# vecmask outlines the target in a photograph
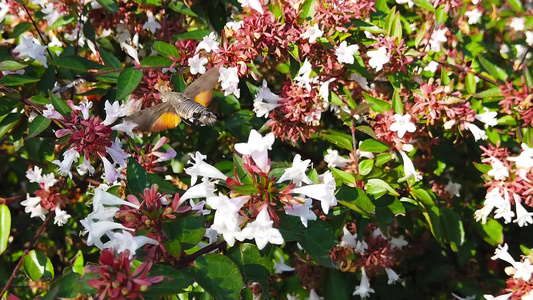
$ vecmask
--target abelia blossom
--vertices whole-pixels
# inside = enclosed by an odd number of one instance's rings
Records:
[[[369,65],[377,71],[381,71],[383,68],[383,66],[389,62],[391,58],[388,54],[387,48],[383,46],[376,50],[372,50],[367,52],[368,57],[370,57],[369,64]]]
[[[95,278],[86,280],[88,284],[96,290],[96,298],[101,299],[111,298],[130,299],[143,299],[142,292],[148,290],[151,285],[158,283],[164,280],[164,276],[159,276],[147,277],[153,263],[151,262],[145,262],[138,266],[132,274],[131,269],[133,260],[128,249],[119,254],[107,249],[102,251],[99,260],[100,266],[86,266],[84,269],[86,273],[95,273]]]
[[[313,199],[319,200],[321,203],[321,207],[324,213],[328,213],[330,207],[337,205],[337,200],[335,196],[335,188],[336,186],[334,178],[331,172],[329,170],[323,174],[323,183],[303,186],[298,188],[292,189],[289,193],[294,193],[303,194]]]
[[[483,13],[476,7],[471,10],[465,12],[465,15],[468,19],[468,24],[473,25],[479,22],[481,19],[483,15]]]
[[[354,56],[357,52],[359,50],[359,46],[357,45],[350,45],[348,46],[346,41],[344,41],[336,48],[335,53],[336,57],[337,55],[337,61],[340,63],[353,64],[355,60]]]
[[[282,175],[277,182],[279,183],[287,180],[291,180],[297,186],[301,186],[303,183],[310,184],[314,183],[306,176],[305,172],[309,165],[312,160],[308,159],[303,161],[302,162],[300,154],[295,155],[295,156],[291,167],[286,169]]]
[[[239,79],[238,75],[238,71],[236,67],[231,67],[227,68],[223,67],[220,67],[219,72],[219,77],[218,81],[221,83],[221,87],[224,91],[224,95],[227,96],[233,93],[238,99],[240,96],[240,90],[238,87]]]
[[[216,52],[219,48],[219,43],[216,39],[216,34],[215,32],[211,32],[208,36],[203,37],[202,41],[197,45],[196,51],[195,53],[199,52],[200,50],[204,50],[209,53],[210,52]]]
[[[356,285],[355,291],[351,294],[353,295],[357,295],[361,297],[361,298],[365,298],[370,296],[370,293],[374,293],[375,291],[374,289],[370,288],[370,283],[366,274],[364,267],[362,268],[361,269],[361,279],[360,283],[357,287]]]
[[[317,218],[316,214],[312,211],[312,200],[308,198],[305,198],[303,204],[296,203],[292,203],[292,205],[290,206],[284,206],[285,213],[288,215],[299,217],[304,227],[308,227],[308,222],[309,220],[313,221],[317,219]]]
[[[516,31],[523,31],[525,28],[525,19],[520,17],[514,17],[511,21],[509,25],[510,27],[511,28]]]
[[[149,28],[150,32],[154,33],[159,29],[161,29],[161,24],[155,20],[153,13],[150,11],[148,11],[147,15],[148,19],[147,20],[144,24],[142,28],[145,30]]]
[[[213,166],[204,161],[208,156],[202,155],[198,150],[188,163],[193,165],[190,167],[185,169],[186,173],[191,176],[191,184],[193,185],[196,183],[198,176],[202,176],[205,178],[214,178],[219,179],[226,180],[227,176],[226,176],[221,172]]]
[[[13,53],[17,54],[21,58],[29,58],[34,59],[41,62],[46,69],[48,67],[47,63],[46,50],[47,46],[42,46],[36,43],[36,40],[31,36],[21,36],[21,43],[14,48]]]
[[[322,29],[321,31],[317,23],[316,23],[312,26],[307,28],[307,30],[303,33],[301,37],[309,40],[309,43],[315,43],[317,39],[317,38],[322,37],[323,33]]]
[[[268,172],[268,164],[269,160],[268,155],[268,150],[271,150],[275,139],[274,135],[270,133],[264,136],[264,137],[255,130],[251,130],[247,143],[238,143],[234,146],[236,151],[243,155],[247,155],[251,157],[258,167],[264,172]]]
[[[328,167],[334,167],[343,168],[349,164],[350,160],[343,157],[339,155],[338,151],[336,150],[327,149],[327,153],[324,157],[324,162],[328,163]]]
[[[208,63],[208,59],[204,57],[200,57],[199,54],[195,54],[194,56],[188,59],[188,64],[190,68],[190,73],[193,75],[198,74],[202,74],[206,72],[206,67],[204,66]]]
[[[273,227],[273,221],[269,218],[268,208],[265,206],[259,213],[254,221],[250,223],[242,230],[241,234],[243,238],[250,239],[255,239],[257,246],[260,250],[264,248],[268,243],[272,244],[281,245],[283,244],[284,240],[279,230]]]
[[[400,114],[395,114],[394,116],[395,122],[389,127],[390,131],[397,132],[399,138],[403,138],[406,132],[410,132],[412,133],[416,131],[416,127],[414,123],[411,122],[411,115],[409,114],[402,115]]]
[[[448,38],[447,40],[446,34],[448,31],[448,29],[444,27],[444,28],[435,29],[433,32],[429,41],[431,51],[438,52],[440,52],[442,43],[447,42]]]

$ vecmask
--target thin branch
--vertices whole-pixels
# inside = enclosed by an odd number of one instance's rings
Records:
[[[190,255],[185,257],[179,261],[175,268],[179,269],[183,268],[187,266],[197,258],[202,255],[210,252],[214,250],[219,248],[224,247],[228,244],[224,241],[219,243],[214,243],[207,246]]]
[[[4,295],[11,284],[14,278],[21,267],[24,259],[27,255],[34,247],[35,244],[37,240],[43,232],[49,222],[53,217],[54,216],[54,212],[52,210],[51,212],[41,226],[34,236],[30,244],[27,249],[26,248],[23,255],[20,259],[17,265],[13,271],[9,279],[4,287],[0,293],[0,295]]]
[[[37,24],[33,18],[27,7],[23,2],[22,5],[27,14],[31,21],[41,40],[43,44],[43,45],[47,45],[47,43],[44,39],[39,29],[38,28]],[[53,58],[52,54],[48,47],[46,47],[46,50],[51,60]]]

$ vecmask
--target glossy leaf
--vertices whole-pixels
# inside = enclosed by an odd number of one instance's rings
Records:
[[[26,274],[34,281],[36,281],[42,278],[54,278],[54,272],[52,264],[49,258],[42,252],[38,250],[31,250],[28,254],[24,259],[23,263],[23,267]]]
[[[389,148],[389,146],[379,141],[371,139],[365,139],[359,146],[360,151],[364,151],[376,153],[381,153],[387,151]]]
[[[214,253],[212,254],[207,254],[196,259],[193,265],[183,270],[184,273],[190,276],[215,299],[227,300],[240,299],[240,290],[245,287],[243,280],[238,267],[233,263],[231,259],[223,255]]]
[[[39,115],[30,123],[29,130],[27,138],[31,138],[36,136],[45,130],[50,126],[51,122],[51,120],[42,116]]]
[[[11,214],[9,209],[7,205],[3,204],[0,204],[0,254],[4,252],[6,250],[11,232]]]
[[[122,71],[118,77],[117,85],[117,89],[116,100],[123,100],[136,89],[138,85],[142,79],[142,72],[131,68],[127,68]]]

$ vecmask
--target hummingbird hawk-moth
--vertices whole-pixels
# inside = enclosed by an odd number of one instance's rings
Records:
[[[219,67],[214,67],[201,76],[182,92],[160,91],[160,97],[163,103],[158,104],[130,115],[125,119],[138,125],[136,129],[141,131],[158,132],[178,126],[182,118],[194,124],[202,126],[211,126],[215,124],[217,120],[216,116],[207,108],[213,97],[213,89],[218,81],[219,73]]]

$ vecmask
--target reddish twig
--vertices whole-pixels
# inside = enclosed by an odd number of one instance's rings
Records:
[[[37,240],[42,233],[46,227],[48,223],[52,218],[54,216],[54,212],[52,210],[51,212],[34,236],[30,244],[27,249],[26,248],[23,255],[20,259],[17,265],[13,271],[11,275],[6,284],[0,293],[0,295],[4,295],[11,284],[14,278],[22,265],[22,263],[25,257],[30,251],[34,246]]]

